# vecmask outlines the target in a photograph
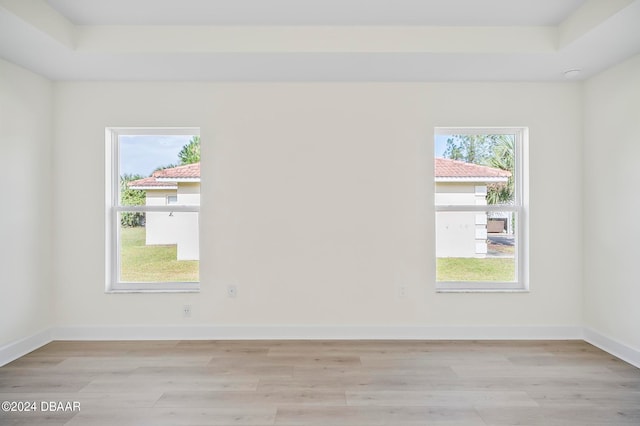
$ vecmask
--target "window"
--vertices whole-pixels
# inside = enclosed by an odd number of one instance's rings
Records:
[[[199,291],[199,262],[200,144],[199,129],[189,128],[108,128],[106,132],[107,153],[106,242],[106,290],[110,292]]]
[[[437,128],[435,132],[435,159],[434,163],[436,256],[436,287],[438,291],[500,291],[527,290],[526,231],[527,208],[526,162],[527,130],[522,128]]]

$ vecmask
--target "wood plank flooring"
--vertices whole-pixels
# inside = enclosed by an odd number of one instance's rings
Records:
[[[582,341],[158,341],[72,342],[56,341],[0,368],[0,401],[31,401],[37,404],[37,412],[0,412],[0,425],[107,425],[111,426],[148,425],[194,426],[215,425],[395,425],[546,425],[640,425],[640,370]],[[42,401],[80,401],[80,411],[54,412],[40,410]]]

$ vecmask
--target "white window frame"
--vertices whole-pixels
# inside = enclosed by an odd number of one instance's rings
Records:
[[[435,205],[435,195],[433,200],[435,212],[434,217],[434,236],[436,229],[437,212],[472,212],[511,211],[516,213],[517,219],[515,242],[515,258],[516,278],[515,282],[491,281],[437,281],[437,274],[436,257],[434,257],[434,279],[437,292],[529,292],[529,234],[528,220],[529,202],[528,173],[528,128],[524,127],[436,127],[433,135],[485,135],[498,134],[515,135],[514,170],[515,199],[513,205]],[[435,188],[435,172],[434,175],[434,190]]]
[[[177,195],[167,195],[166,198],[166,205],[177,205],[178,201]],[[174,198],[175,200],[176,201],[172,202],[169,200],[171,199]]]
[[[106,244],[105,257],[105,293],[155,293],[178,292],[182,293],[199,292],[200,288],[200,282],[124,282],[119,280],[120,262],[119,250],[120,246],[120,228],[117,215],[121,212],[200,212],[200,206],[183,206],[177,205],[155,206],[120,206],[119,137],[133,135],[200,135],[200,129],[189,127],[172,127],[152,128],[138,127],[134,128],[122,127],[110,127],[105,129],[106,162],[105,195],[106,208],[105,221],[105,240]]]

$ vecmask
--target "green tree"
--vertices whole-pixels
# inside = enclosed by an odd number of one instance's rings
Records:
[[[502,183],[489,185],[487,193],[487,202],[490,204],[503,204],[513,202],[515,194],[514,187],[515,155],[515,147],[514,138],[510,135],[496,135],[499,136],[493,148],[493,154],[490,159],[489,166],[512,172],[506,184]]]
[[[146,192],[143,190],[130,189],[129,184],[131,182],[143,178],[143,176],[135,174],[125,174],[120,176],[120,200],[122,205],[131,206],[144,205],[146,201]],[[121,212],[121,226],[126,227],[131,227],[142,226],[144,222],[144,212]]]
[[[507,183],[499,183],[487,185],[487,200],[488,204],[500,204],[512,202],[514,195],[514,184],[513,180],[514,168],[514,139],[512,135],[493,134],[488,135],[453,135],[447,139],[447,143],[446,148],[443,154],[444,157],[465,162],[497,168],[511,172],[512,174]]]
[[[495,141],[494,135],[453,135],[447,139],[447,144],[443,157],[475,164],[487,165],[492,155],[493,148]]]
[[[186,145],[183,146],[177,155],[180,162],[178,165],[173,163],[161,166],[156,167],[153,172],[166,169],[177,167],[181,165],[184,165],[196,163],[200,161],[200,136],[193,136]]]
[[[166,169],[178,167],[179,165],[180,164],[175,164],[171,163],[173,164],[162,165],[164,166],[159,166],[155,168],[151,175],[152,176],[154,172]]]
[[[196,163],[200,161],[200,136],[194,136],[190,139],[189,143],[182,147],[181,151],[177,154],[180,160],[181,165]]]

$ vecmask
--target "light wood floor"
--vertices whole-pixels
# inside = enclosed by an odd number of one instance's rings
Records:
[[[0,401],[36,401],[39,409],[41,401],[80,401],[80,412],[44,413],[0,413],[0,425],[107,425],[111,426],[144,425],[398,425],[640,425],[640,370],[586,343],[579,341],[476,342],[466,341],[172,341],[150,342],[57,342],[49,344],[5,366],[0,369]]]

